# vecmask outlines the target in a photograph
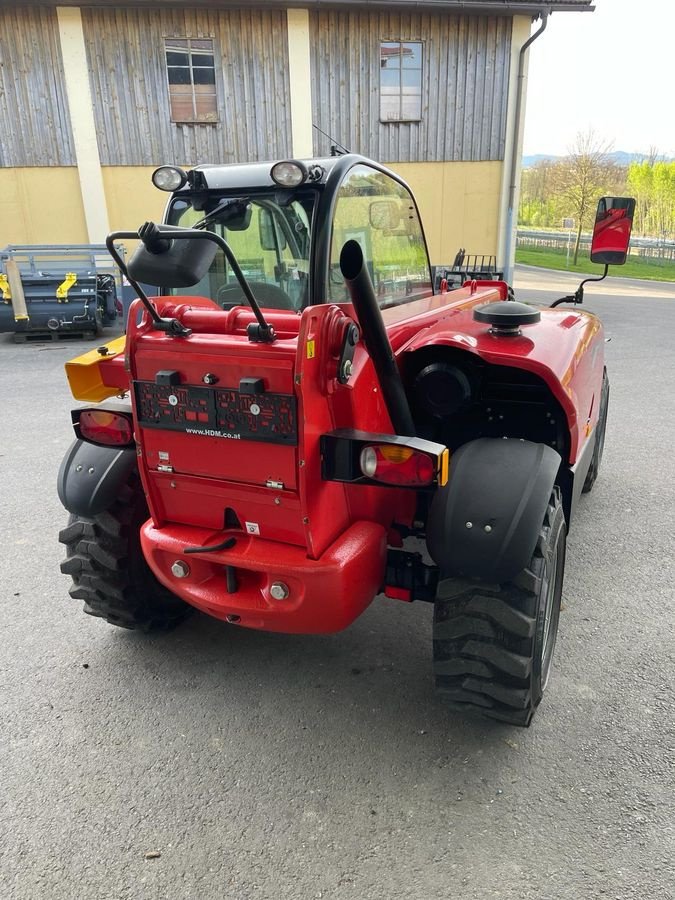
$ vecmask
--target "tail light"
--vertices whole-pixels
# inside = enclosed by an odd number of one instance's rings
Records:
[[[418,438],[366,433],[348,429],[342,429],[321,436],[322,460],[322,477],[326,480],[375,485],[415,488],[431,488],[446,485],[448,477],[449,452],[446,446]]]
[[[74,410],[72,414],[73,427],[78,438],[95,444],[106,446],[129,446],[134,443],[132,414],[98,408]]]
[[[424,486],[432,484],[436,475],[435,461],[427,454],[407,447],[383,444],[365,446],[362,450],[360,456],[360,465],[362,473],[367,477],[386,484],[416,486]]]

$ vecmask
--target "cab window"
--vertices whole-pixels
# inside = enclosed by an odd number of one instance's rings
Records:
[[[340,252],[346,241],[354,239],[361,245],[380,306],[385,308],[431,295],[433,291],[427,249],[418,213],[413,198],[407,189],[388,175],[365,165],[357,165],[349,171],[339,190],[334,213],[329,274],[329,299],[333,302],[345,302],[349,297],[339,267]]]
[[[277,309],[301,310],[309,301],[309,274],[310,224],[314,197],[312,193],[303,199],[290,199],[282,204],[274,194],[266,195],[258,194],[250,197],[210,197],[204,202],[185,197],[174,200],[169,216],[169,224],[212,230],[226,240],[234,254],[261,307]],[[226,308],[247,303],[236,278],[224,255],[219,251],[209,271],[199,284],[188,288],[172,289],[170,293],[207,296]]]

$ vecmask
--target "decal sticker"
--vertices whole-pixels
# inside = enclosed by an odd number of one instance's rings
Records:
[[[173,386],[158,385],[154,383],[137,381],[135,387],[139,423],[145,429],[157,429],[182,432],[189,434],[238,440],[260,441],[291,446],[297,445],[297,413],[295,396],[265,392],[253,398],[249,395],[233,389],[208,388],[189,385]]]
[[[260,528],[258,523],[249,522],[245,522],[246,530],[248,534],[256,535],[260,535]]]
[[[307,359],[313,359],[315,356],[315,340],[307,340]]]

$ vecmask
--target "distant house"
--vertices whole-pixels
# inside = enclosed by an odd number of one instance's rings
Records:
[[[337,144],[389,164],[411,183],[421,207],[434,263],[451,260],[460,246],[477,253],[508,254],[509,206],[513,206],[515,160],[519,160],[524,104],[517,104],[518,84],[524,82],[527,55],[520,50],[530,36],[532,21],[552,11],[592,10],[591,0],[275,0],[256,2],[220,0],[101,0],[23,3],[0,2],[0,244],[100,242],[109,229],[135,227],[147,218],[161,216],[164,199],[150,184],[150,172],[161,163],[239,162],[325,155]]]

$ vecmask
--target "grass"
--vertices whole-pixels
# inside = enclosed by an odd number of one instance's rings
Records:
[[[540,247],[517,247],[515,257],[516,263],[559,270],[568,271],[581,274],[602,274],[603,266],[591,263],[588,257],[583,257],[580,253],[577,265],[572,265],[572,252],[570,256],[570,263],[568,267],[566,251]],[[610,273],[622,277],[634,278],[663,281],[675,281],[675,262],[663,262],[652,259],[629,256],[628,260],[624,266],[610,266]]]

